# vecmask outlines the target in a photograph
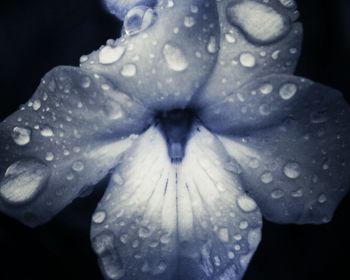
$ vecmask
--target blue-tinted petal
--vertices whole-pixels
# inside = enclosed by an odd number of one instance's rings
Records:
[[[348,191],[350,183],[349,167],[350,143],[350,109],[340,93],[327,87],[300,78],[280,75],[275,75],[256,81],[256,87],[248,86],[244,95],[245,101],[236,100],[230,110],[232,117],[226,120],[228,125],[221,123],[229,115],[228,110],[229,106],[223,107],[224,116],[214,118],[211,127],[217,126],[219,131],[230,135],[220,137],[228,153],[239,162],[243,169],[242,177],[248,192],[257,202],[266,218],[272,221],[282,223],[322,223],[330,220],[338,204]],[[259,87],[268,82],[273,89],[269,94],[259,92]],[[238,104],[249,109],[244,116],[240,109],[237,115],[235,110],[239,108]],[[251,95],[253,88],[255,93]],[[207,118],[208,123],[212,122]]]
[[[126,32],[130,30],[130,35],[124,36],[115,42],[110,42],[83,59],[82,67],[103,75],[107,77],[121,89],[140,101],[148,107],[159,110],[184,108],[193,95],[208,78],[216,61],[217,45],[219,31],[216,6],[214,2],[198,0],[197,1],[180,0],[176,1],[161,1],[153,10],[137,7],[130,11],[132,15],[128,18],[139,23],[139,27],[130,23],[131,27],[126,27]],[[130,24],[127,20],[123,24]]]
[[[236,0],[232,1],[224,0],[222,1],[217,1],[221,31],[220,44],[220,49],[216,66],[208,82],[193,100],[193,104],[198,107],[207,106],[218,102],[228,95],[235,91],[246,83],[259,77],[274,73],[293,73],[299,56],[302,37],[302,28],[301,24],[295,22],[298,14],[294,1],[289,1],[283,5],[283,1],[275,0],[267,1],[245,0]]]
[[[32,226],[45,222],[68,204],[75,198],[83,193],[86,188],[96,183],[105,176],[110,169],[116,165],[120,156],[133,142],[133,138],[127,138],[132,133],[140,133],[145,127],[148,114],[146,109],[132,100],[126,95],[115,89],[101,77],[92,75],[80,69],[71,67],[57,67],[46,75],[32,98],[16,112],[3,121],[0,125],[0,210],[24,223]]]
[[[151,7],[155,5],[157,1],[158,0],[103,0],[104,3],[107,9],[113,14],[122,20],[123,20],[125,16],[128,12],[130,10],[134,7],[139,6],[146,6]]]
[[[200,279],[241,279],[260,240],[261,215],[255,202],[244,193],[238,175],[237,163],[229,159],[219,141],[203,127],[198,126],[194,130],[187,146],[185,156],[181,163],[172,164],[167,153],[167,144],[157,127],[152,127],[137,140],[113,175],[109,186],[94,215],[91,235],[93,247],[99,258],[100,265],[106,279]]]

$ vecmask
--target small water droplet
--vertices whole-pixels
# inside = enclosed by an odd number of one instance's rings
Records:
[[[47,152],[46,157],[45,155],[45,160],[48,161],[53,161],[54,159],[54,154],[51,152]]]
[[[267,172],[263,173],[261,177],[261,181],[266,184],[268,184],[272,182],[273,180],[273,176],[271,172]]]
[[[126,64],[122,67],[121,71],[121,75],[125,77],[132,77],[136,75],[137,69],[135,65],[133,64]]]
[[[81,83],[81,87],[87,89],[85,88],[89,88],[91,84],[91,80],[90,78],[86,76],[87,77],[82,78]]]
[[[225,36],[226,41],[231,44],[234,44],[236,41],[235,36],[234,38],[233,34],[229,33],[226,33]]]
[[[321,194],[318,198],[318,202],[321,204],[323,204],[327,202],[327,198],[325,194]]]
[[[209,39],[209,41],[207,47],[207,51],[211,54],[217,53],[218,49],[216,38],[215,36],[211,36]]]
[[[218,236],[221,241],[227,243],[225,242],[229,242],[230,238],[229,237],[229,232],[227,228],[221,228],[220,230],[219,228],[218,235]]]
[[[241,221],[239,225],[239,227],[242,231],[243,230],[247,229],[249,225],[247,221]]]
[[[33,103],[32,107],[34,111],[38,111],[41,107],[41,101],[39,100],[34,100]]]
[[[105,221],[106,215],[105,211],[98,211],[94,213],[92,219],[94,223],[99,224],[103,223]]]
[[[85,167],[83,162],[81,161],[75,161],[72,165],[72,169],[77,172],[81,172],[83,171]]]
[[[243,195],[238,197],[237,202],[240,209],[245,212],[252,212],[256,210],[257,208],[257,206],[254,200],[249,197],[245,195]]]
[[[265,95],[267,95],[271,93],[272,93],[273,89],[273,88],[272,84],[268,83],[264,84],[260,87],[260,92]]]
[[[301,174],[301,168],[299,164],[295,162],[289,162],[284,166],[283,171],[285,175],[286,176],[291,179],[297,179]]]
[[[50,137],[54,136],[54,133],[51,127],[47,126],[45,126],[41,129],[40,134],[44,137]]]
[[[196,22],[194,18],[191,16],[186,16],[184,20],[184,26],[188,28],[190,28],[194,26]]]
[[[278,199],[282,199],[280,198],[284,197],[284,192],[282,190],[278,189],[275,190],[271,192],[271,196],[272,198],[277,200]]]
[[[282,86],[279,91],[279,93],[282,99],[287,100],[291,99],[296,94],[298,89],[296,84],[292,83],[287,83],[283,85]]]

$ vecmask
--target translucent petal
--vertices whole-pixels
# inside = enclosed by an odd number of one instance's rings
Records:
[[[243,170],[241,175],[249,193],[257,202],[266,218],[272,221],[282,223],[322,223],[330,220],[337,206],[348,190],[350,183],[349,167],[350,141],[350,109],[339,92],[316,83],[295,77],[275,75],[256,81],[256,94],[251,95],[252,86],[248,86],[246,93],[241,95],[247,98],[242,102],[236,99],[231,108],[226,104],[223,108],[224,115],[212,120],[207,118],[213,128],[216,124],[221,126],[219,130],[230,135],[220,137],[227,151],[241,166]],[[259,87],[267,83],[273,86],[273,90],[267,95],[258,91]],[[240,113],[235,114],[239,103],[249,108],[244,118]],[[267,117],[259,111],[260,105],[265,103],[270,113]],[[222,123],[226,116],[228,125]],[[233,116],[229,119],[229,110]]]
[[[211,77],[208,82],[193,100],[194,106],[201,107],[210,105],[218,102],[238,89],[246,83],[259,77],[274,73],[293,73],[299,56],[302,37],[302,28],[301,24],[295,22],[298,16],[298,12],[294,1],[289,1],[287,5],[285,1],[273,0],[269,1],[241,0],[228,1],[228,0],[217,1],[221,31],[220,44],[220,50],[218,56],[218,61]]]
[[[109,41],[106,46],[102,46],[99,50],[82,59],[82,67],[103,75],[107,77],[123,91],[128,93],[134,98],[139,100],[148,107],[159,110],[181,109],[185,107],[192,96],[208,78],[216,61],[218,46],[219,27],[218,26],[216,5],[212,1],[194,0],[178,0],[176,1],[160,1],[153,11],[137,7],[129,11],[131,23],[129,28],[129,20],[124,22],[124,29],[130,33],[115,42]]]
[[[125,155],[124,160],[113,175],[107,191],[94,214],[91,237],[94,250],[99,258],[100,265],[106,279],[222,279],[241,279],[260,240],[261,216],[257,206],[253,200],[244,193],[238,176],[237,163],[229,159],[219,141],[203,127],[197,125],[187,146],[185,157],[181,163],[172,164],[168,156],[166,142],[157,127],[153,127],[140,137],[130,151]]]
[[[97,183],[118,161],[120,155],[130,146],[134,139],[128,136],[132,133],[139,133],[145,128],[147,119],[149,114],[146,109],[132,100],[126,95],[113,88],[101,77],[92,75],[80,69],[71,67],[57,67],[48,73],[44,78],[32,98],[16,112],[3,121],[0,125],[0,210],[24,223],[32,226],[45,222],[68,204],[75,198],[85,192],[87,187]]]
[[[128,11],[132,9],[134,7],[143,5],[146,6],[150,7],[154,6],[157,1],[158,0],[103,0],[104,3],[107,9],[113,14],[122,20],[123,20]]]

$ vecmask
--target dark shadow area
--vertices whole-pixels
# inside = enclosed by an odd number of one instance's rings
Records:
[[[44,74],[57,65],[78,65],[80,56],[96,49],[108,39],[119,37],[121,24],[104,10],[99,0],[31,0],[2,0],[0,4],[0,53],[1,57],[0,78],[1,101],[0,106],[0,120],[14,111],[32,95]],[[0,280],[53,280],[57,279],[96,280],[102,279],[95,256],[90,247],[89,232],[91,216],[108,182],[107,179],[101,182],[92,196],[78,200],[68,207],[51,222],[36,229],[30,229],[5,216],[0,213]],[[246,280],[282,280],[350,279],[349,263],[350,241],[350,228],[348,224],[350,213],[350,199],[349,194],[338,209],[332,222],[321,226],[286,226],[264,222],[263,240],[244,278]],[[325,1],[321,0],[299,0],[298,2],[305,31],[302,55],[297,69],[296,74],[339,89],[350,103],[350,1],[344,0]]]

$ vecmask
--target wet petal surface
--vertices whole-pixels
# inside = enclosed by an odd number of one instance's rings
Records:
[[[158,0],[103,0],[104,3],[107,9],[113,14],[122,20],[123,20],[129,11],[133,8],[139,6],[145,6],[150,7],[154,6],[157,1]]]
[[[244,0],[245,1],[238,0],[232,1],[225,0],[217,2],[221,32],[220,39],[220,49],[217,62],[213,73],[208,82],[195,97],[192,102],[195,107],[204,107],[219,102],[228,95],[230,95],[246,83],[259,77],[274,73],[293,73],[300,51],[302,35],[302,28],[300,23],[295,23],[298,16],[296,9],[296,5],[291,1],[287,4],[277,0],[266,1]]]
[[[142,7],[136,7],[130,10],[124,21],[124,36],[115,42],[109,42],[99,50],[82,59],[82,67],[103,75],[107,77],[121,89],[140,101],[148,107],[159,110],[183,109],[198,89],[208,78],[216,61],[218,46],[219,31],[216,6],[213,1],[197,0],[199,1],[179,0],[177,1],[162,1],[153,9]]]
[[[148,111],[142,106],[135,102],[126,95],[113,88],[106,80],[99,76],[94,76],[80,69],[71,67],[57,67],[45,76],[33,97],[16,112],[3,121],[0,126],[0,137],[1,141],[0,152],[0,210],[17,219],[32,226],[45,222],[78,196],[84,194],[86,188],[96,183],[105,176],[108,171],[116,165],[121,154],[131,145],[135,138],[127,136],[133,133],[141,133],[146,126]]]
[[[241,183],[238,177],[237,163],[228,158],[220,142],[202,126],[196,126],[186,148],[185,157],[181,163],[172,164],[168,156],[166,142],[156,126],[150,129],[135,142],[135,146],[125,156],[122,163],[113,174],[109,188],[94,214],[91,236],[94,249],[99,258],[99,262],[106,279],[189,279],[241,279],[260,240],[261,215],[255,202],[243,192]]]
[[[316,83],[295,77],[279,75],[273,75],[259,80],[245,88],[241,95],[243,102],[236,98],[234,102],[223,104],[222,113],[226,116],[207,118],[207,123],[230,136],[219,137],[228,153],[239,162],[243,170],[241,175],[249,193],[257,202],[266,218],[272,221],[282,223],[322,223],[330,220],[339,202],[345,195],[349,187],[350,179],[348,169],[350,163],[348,159],[350,148],[350,108],[339,92]],[[239,107],[246,107],[247,111],[243,114]],[[260,107],[265,103],[264,110]]]

